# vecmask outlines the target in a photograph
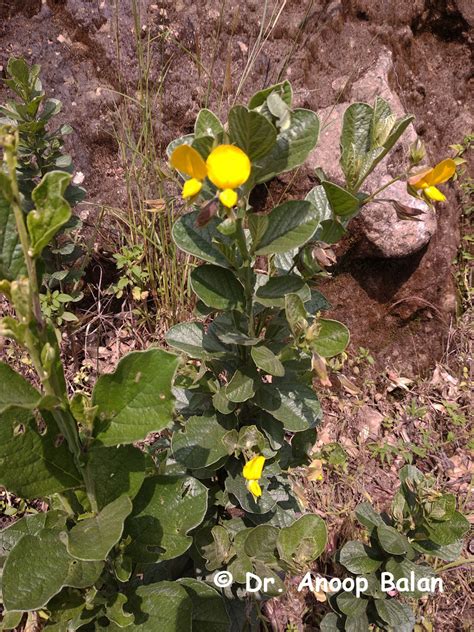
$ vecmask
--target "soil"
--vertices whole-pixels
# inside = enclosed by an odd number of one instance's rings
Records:
[[[365,419],[359,408],[362,400],[381,417],[395,419],[393,431],[378,430],[375,434],[385,444],[397,440],[421,442],[427,420],[414,425],[404,412],[416,394],[432,415],[431,429],[441,448],[433,447],[421,468],[447,480],[454,492],[467,496],[469,461],[460,428],[452,426],[458,439],[446,448],[445,414],[440,402],[455,401],[463,411],[470,405],[460,385],[458,394],[437,392],[432,406],[430,393],[404,391],[403,379],[429,372],[444,355],[458,301],[453,264],[459,248],[461,211],[458,187],[445,185],[449,203],[438,206],[438,229],[428,245],[419,252],[401,259],[366,258],[358,254],[359,224],[353,221],[349,238],[337,250],[338,259],[329,279],[316,280],[333,305],[331,315],[346,323],[351,331],[353,352],[364,346],[376,360],[362,396],[343,383],[322,397],[327,420],[319,436],[321,444],[339,440],[350,454],[349,477],[343,487],[337,474],[310,497],[311,506],[321,513],[335,511],[337,529],[330,529],[342,541],[347,535],[347,517],[366,491],[381,505],[388,502],[397,483],[398,460],[390,470],[375,463],[362,444]],[[389,84],[407,112],[416,114],[415,128],[434,162],[450,155],[449,144],[458,143],[473,130],[472,92],[473,84],[469,0],[304,0],[288,0],[280,20],[258,55],[237,99],[244,102],[252,93],[286,77],[293,83],[296,105],[319,111],[347,99],[352,85],[373,67],[386,48],[394,58]],[[0,71],[12,54],[42,65],[42,81],[48,93],[64,102],[59,122],[70,122],[75,132],[66,140],[77,170],[84,173],[89,202],[80,209],[87,231],[93,228],[101,209],[108,206],[127,208],[125,175],[114,130],[117,123],[117,109],[137,96],[139,81],[132,0],[0,0]],[[156,37],[148,87],[157,93],[153,124],[158,156],[172,139],[191,131],[198,111],[205,103],[224,120],[245,70],[246,60],[258,35],[264,3],[259,0],[229,3],[211,0],[186,3],[182,0],[138,0],[143,44],[149,36]],[[284,191],[290,198],[304,195],[315,183],[314,174],[302,168],[294,177],[283,177],[258,191],[254,202],[263,210]],[[462,570],[452,579],[459,582],[440,607],[442,615],[433,616],[438,630],[462,630],[467,594],[461,594],[467,582],[461,579]],[[114,250],[118,230],[107,218],[100,242],[96,244],[95,265],[90,266],[87,281],[93,286],[105,278],[111,283],[114,267],[104,254]],[[304,603],[294,591],[285,602],[274,601],[267,611],[277,631],[290,622],[299,630],[314,604]],[[103,341],[110,366],[113,361],[111,345]],[[267,18],[272,14],[277,0],[268,0]],[[349,379],[361,382],[357,364]],[[8,93],[0,82],[0,103],[5,101]],[[158,189],[145,192],[149,198],[159,198]],[[468,365],[468,352],[458,365]],[[135,346],[147,344],[136,336]],[[318,629],[310,623],[306,630]]]
[[[286,77],[293,82],[296,105],[317,110],[333,105],[341,98],[341,85],[345,90],[375,64],[383,47],[390,49],[395,64],[391,83],[407,112],[416,114],[415,130],[426,143],[432,161],[446,157],[449,144],[459,142],[472,128],[472,67],[470,63],[470,36],[468,23],[453,1],[429,0],[406,4],[402,10],[397,0],[288,1],[283,15],[257,58],[238,98],[244,100],[255,91]],[[21,55],[42,66],[43,82],[51,95],[63,101],[63,119],[71,123],[75,131],[68,142],[77,169],[84,173],[88,196],[89,224],[93,224],[99,205],[126,206],[123,171],[113,130],[115,107],[123,101],[122,94],[135,95],[139,79],[133,30],[132,3],[121,3],[118,20],[109,1],[89,0],[32,0],[0,3],[0,65],[11,55]],[[457,300],[451,265],[459,244],[459,202],[452,187],[448,194],[449,203],[438,210],[438,231],[425,250],[404,259],[357,259],[349,248],[332,271],[332,278],[321,285],[333,305],[332,315],[350,326],[353,348],[370,347],[381,366],[397,366],[409,374],[426,370],[441,356]],[[161,68],[167,67],[165,86],[154,114],[155,139],[161,152],[173,138],[192,130],[194,119],[205,98],[210,74],[213,79],[209,107],[224,117],[244,71],[247,54],[257,37],[263,3],[249,0],[232,11],[229,6],[222,14],[217,0],[202,0],[191,5],[182,1],[140,2],[142,34],[161,37],[155,49],[150,76],[150,87],[159,87]],[[289,196],[305,193],[313,183],[312,174],[303,170],[290,182]],[[275,191],[287,182],[271,184]],[[4,90],[0,88],[0,100],[5,100]],[[351,232],[357,235],[357,221]],[[276,3],[270,1],[269,13]]]

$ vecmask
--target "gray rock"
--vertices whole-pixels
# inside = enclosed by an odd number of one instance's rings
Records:
[[[379,256],[385,258],[402,258],[413,254],[424,248],[436,231],[437,225],[435,212],[429,208],[427,204],[410,196],[407,191],[405,183],[396,182],[387,189],[380,195],[387,201],[372,203],[365,206],[359,215],[363,238],[358,248],[357,256]],[[415,216],[411,219],[400,219],[394,204],[389,199],[403,206],[421,211],[420,215]]]
[[[358,225],[361,232],[361,241],[356,251],[359,256],[377,256],[387,258],[399,258],[408,256],[417,252],[427,244],[436,231],[436,216],[424,202],[416,199],[407,193],[405,182],[397,182],[385,190],[380,196],[385,200],[392,200],[414,212],[423,211],[412,219],[400,219],[394,204],[390,202],[380,202],[369,204],[360,212]],[[319,111],[322,127],[318,145],[310,157],[307,164],[311,170],[321,166],[329,179],[341,183],[345,182],[339,163],[339,140],[344,112],[350,103],[342,103]],[[398,117],[403,116],[405,112],[398,95],[392,90],[389,82],[393,69],[391,52],[382,48],[378,63],[353,84],[350,93],[350,102],[359,101],[372,103],[377,95],[387,100]],[[396,148],[380,163],[363,185],[364,192],[372,193],[393,177],[399,174],[406,164],[406,157],[409,145],[417,138],[414,128],[409,126]]]

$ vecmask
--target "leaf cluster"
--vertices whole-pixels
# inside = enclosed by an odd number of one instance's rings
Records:
[[[408,584],[402,595],[411,598],[419,598],[426,594],[423,589],[436,574],[434,568],[426,562],[426,558],[438,558],[449,562],[457,559],[461,553],[464,537],[469,528],[469,522],[456,508],[456,500],[452,494],[444,494],[435,489],[433,482],[415,467],[408,464],[399,471],[401,486],[394,497],[390,513],[377,513],[369,503],[362,503],[355,509],[355,514],[361,525],[367,529],[368,541],[348,541],[338,553],[338,562],[353,576],[363,577],[367,580],[368,588],[360,598],[350,592],[342,592],[329,598],[334,612],[325,616],[320,628],[326,632],[341,630],[367,630],[370,625],[375,625],[378,629],[412,632],[416,619],[409,605],[382,589],[381,573],[390,573],[395,580],[414,578],[414,586]]]

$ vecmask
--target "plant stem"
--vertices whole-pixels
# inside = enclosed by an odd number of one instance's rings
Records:
[[[6,160],[10,176],[10,180],[12,192],[12,205],[18,232],[27,270],[27,273],[30,286],[30,292],[32,304],[32,311],[40,329],[44,329],[44,325],[39,298],[39,292],[35,261],[31,256],[30,245],[29,239],[20,202],[20,197],[16,175],[17,162],[15,152],[8,144],[5,148]]]
[[[367,204],[373,201],[378,194],[396,182],[402,179],[406,174],[400,174],[400,175],[392,179],[383,185],[363,201],[362,204],[363,205]]]
[[[471,556],[467,558],[461,558],[453,562],[447,564],[435,570],[439,573],[452,569],[460,567],[465,565],[474,564],[474,556]]]
[[[50,411],[59,429],[64,437],[78,469],[82,473],[89,499],[93,510],[97,512],[97,505],[91,482],[88,478],[82,459],[82,447],[75,419],[70,412],[65,382],[61,367],[57,369],[55,359],[52,366],[49,370],[44,367],[40,351],[49,343],[59,359],[60,351],[55,339],[55,332],[51,337],[42,315],[39,297],[39,290],[35,258],[31,256],[30,242],[21,206],[19,189],[16,175],[17,163],[15,147],[17,142],[13,135],[8,135],[5,140],[4,147],[12,194],[12,204],[18,233],[25,261],[30,289],[28,294],[33,318],[29,323],[25,339],[25,344],[28,349],[33,364],[40,379],[46,395],[56,397],[60,403]]]
[[[246,301],[246,309],[249,322],[248,327],[248,333],[250,337],[255,337],[255,326],[253,314],[253,288],[254,284],[253,271],[251,265],[251,257],[248,250],[246,238],[243,226],[243,221],[241,217],[236,220],[236,238],[239,249],[243,259],[243,279]]]

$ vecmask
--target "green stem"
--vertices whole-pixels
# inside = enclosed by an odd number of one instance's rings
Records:
[[[44,323],[41,310],[39,298],[39,292],[35,261],[31,255],[30,244],[22,210],[21,209],[20,197],[16,175],[17,162],[15,153],[11,147],[7,146],[5,148],[6,160],[9,172],[12,192],[12,205],[18,232],[27,270],[28,279],[30,284],[30,291],[32,303],[32,311],[40,329],[44,329]]]
[[[365,205],[373,201],[378,194],[396,182],[402,179],[407,174],[402,174],[392,179],[383,185],[364,200],[363,199],[362,205]]]
[[[243,259],[243,280],[245,292],[246,304],[246,310],[249,322],[248,329],[249,336],[254,337],[255,335],[255,324],[253,314],[253,302],[254,274],[251,265],[251,256],[248,250],[247,243],[243,226],[243,221],[241,217],[236,220],[236,238],[239,249]]]
[[[82,458],[82,447],[76,422],[69,410],[69,406],[66,388],[61,368],[58,372],[54,366],[49,370],[45,370],[41,357],[41,351],[47,343],[52,345],[59,358],[60,351],[55,340],[50,340],[49,333],[42,316],[39,295],[39,290],[36,266],[36,262],[31,253],[30,241],[21,207],[20,196],[16,174],[17,164],[15,147],[16,140],[13,136],[5,139],[5,151],[6,161],[10,177],[12,196],[12,205],[19,237],[25,261],[30,288],[29,297],[33,318],[28,327],[25,343],[30,355],[33,364],[43,386],[45,394],[57,398],[60,404],[53,409],[51,413],[57,424],[59,430],[64,437],[78,469],[82,473],[89,499],[93,510],[98,511],[92,482],[88,478]]]
[[[474,556],[471,556],[467,558],[461,558],[455,561],[445,565],[435,570],[439,573],[452,569],[460,567],[465,565],[474,564]]]

